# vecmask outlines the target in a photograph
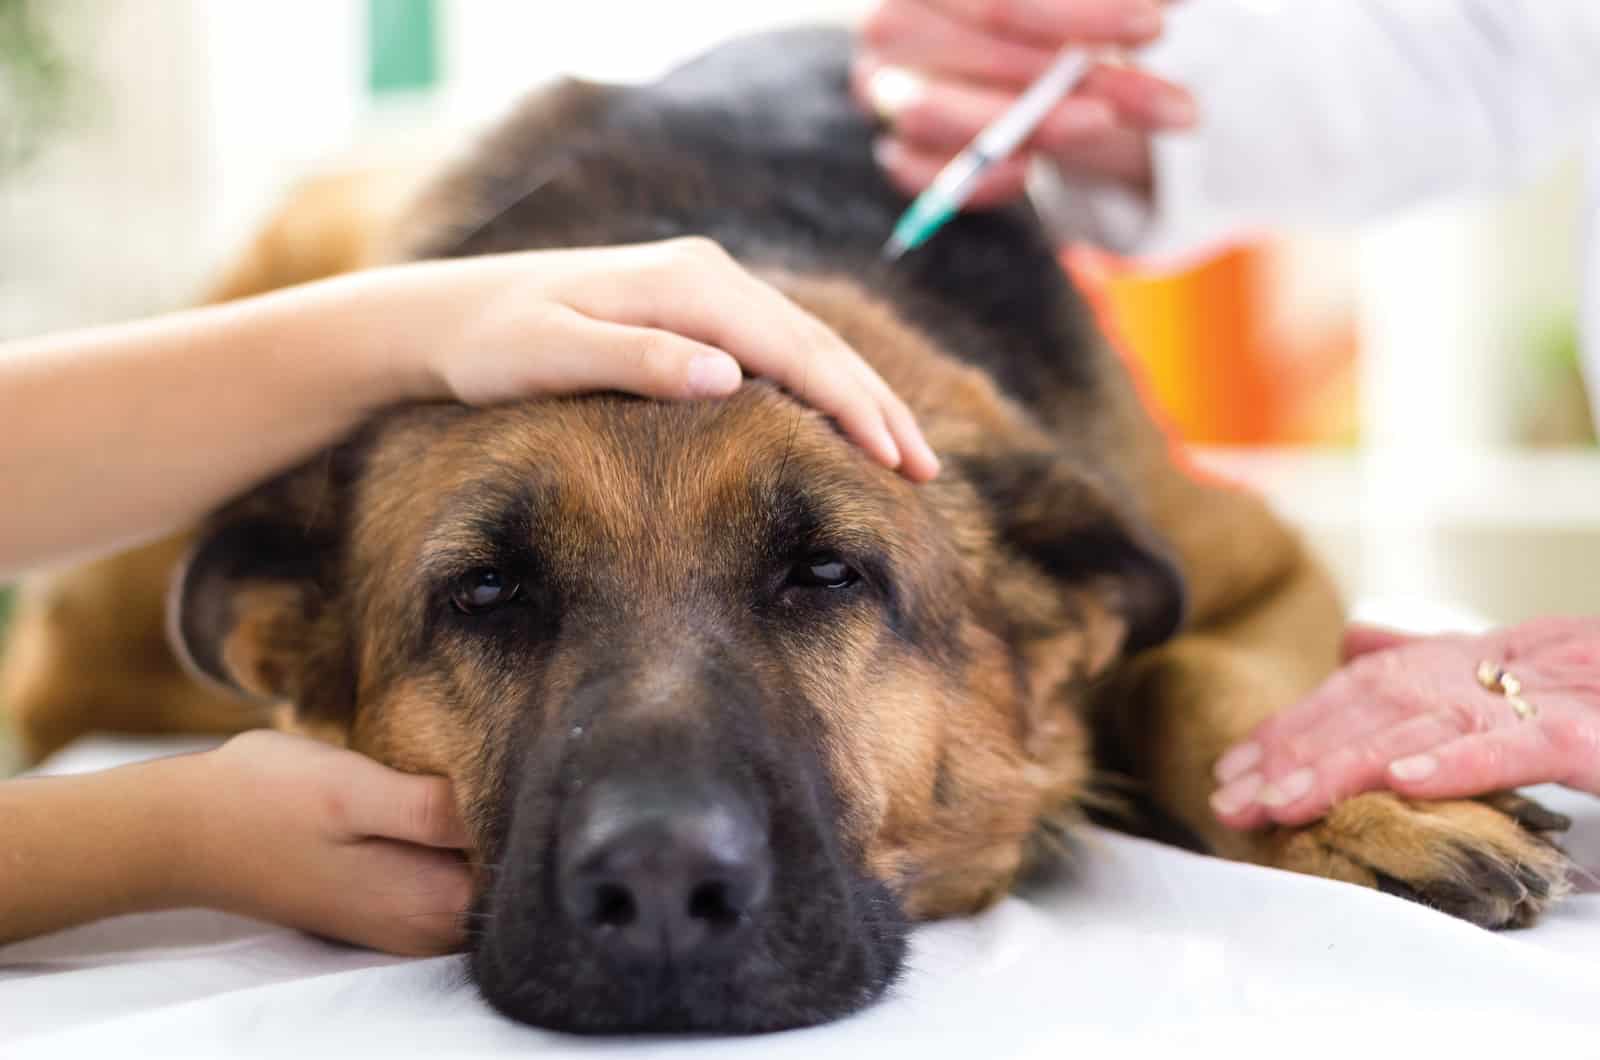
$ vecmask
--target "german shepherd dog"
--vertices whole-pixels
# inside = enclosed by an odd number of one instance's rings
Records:
[[[415,259],[698,237],[666,246],[661,267],[721,247],[835,328],[907,399],[943,458],[944,473],[920,488],[869,461],[822,416],[768,383],[749,382],[730,400],[675,404],[604,395],[477,409],[442,403],[393,409],[321,457],[240,499],[189,536],[31,585],[5,678],[10,705],[37,754],[89,728],[238,728],[260,723],[263,708],[401,769],[449,776],[471,828],[477,885],[469,967],[488,1002],[517,1020],[575,1031],[763,1031],[827,1021],[871,1003],[896,979],[910,922],[978,911],[1004,894],[1047,836],[1066,834],[1110,775],[1151,812],[1215,854],[1391,890],[1488,927],[1528,924],[1561,889],[1567,863],[1548,839],[1562,821],[1517,796],[1420,804],[1379,792],[1350,799],[1312,826],[1239,835],[1218,826],[1206,806],[1218,754],[1334,670],[1342,613],[1327,577],[1254,496],[1183,473],[1026,207],[966,214],[898,264],[878,253],[904,202],[873,165],[873,124],[848,98],[846,33],[808,29],[735,42],[644,88],[566,82],[537,95],[418,201],[392,217],[349,189],[325,189],[292,205],[226,287],[235,296],[354,266],[387,241]],[[229,697],[184,678],[159,637],[167,581],[176,650]]]

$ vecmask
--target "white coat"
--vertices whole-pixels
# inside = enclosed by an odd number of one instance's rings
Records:
[[[1584,142],[1591,147],[1581,325],[1589,389],[1600,420],[1600,0],[1186,0],[1170,7],[1168,33],[1140,59],[1147,67],[1193,90],[1203,121],[1193,133],[1157,137],[1153,148],[1154,196],[1146,202],[1114,188],[1092,186],[1039,166],[1029,186],[1046,217],[1070,232],[1126,254],[1186,254],[1245,230],[1294,225],[1355,225],[1449,194],[1503,192],[1532,179]]]

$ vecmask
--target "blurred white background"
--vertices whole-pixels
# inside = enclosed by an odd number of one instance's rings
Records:
[[[92,321],[111,320],[183,303],[238,244],[293,179],[346,158],[413,149],[419,143],[459,146],[461,132],[491,120],[532,87],[563,72],[616,81],[646,79],[719,39],[763,26],[821,18],[844,21],[864,5],[846,0],[785,5],[696,0],[669,5],[603,0],[576,4],[514,0],[448,0],[435,4],[372,4],[364,0],[280,0],[271,4],[239,4],[216,0],[52,0],[33,6],[61,51],[69,77],[62,121],[23,172],[0,176],[0,335],[13,336]],[[369,16],[409,15],[426,7],[434,11],[434,83],[418,90],[373,90],[368,51],[382,30]]]
[[[827,19],[845,22],[866,9],[866,0],[798,0],[780,5],[721,0],[683,0],[671,5],[622,0],[283,0],[265,5],[206,0],[53,0],[33,5],[58,45],[69,80],[60,116],[27,164],[0,173],[0,338],[143,314],[183,304],[242,242],[288,183],[335,161],[422,150],[445,155],[529,88],[562,72],[615,80],[645,79],[718,40],[763,26]],[[1294,286],[1309,305],[1323,298],[1353,299],[1361,337],[1360,452],[1225,452],[1206,458],[1267,488],[1317,539],[1353,596],[1437,599],[1506,620],[1541,610],[1595,610],[1600,598],[1594,543],[1600,539],[1600,478],[1592,456],[1533,456],[1517,448],[1519,395],[1534,377],[1526,347],[1529,329],[1570,320],[1576,287],[1579,169],[1570,164],[1508,203],[1444,203],[1368,232],[1296,243]],[[400,48],[398,74],[376,74],[374,48]],[[421,20],[398,28],[382,20]]]

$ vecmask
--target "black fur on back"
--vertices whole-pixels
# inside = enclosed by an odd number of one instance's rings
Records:
[[[1045,393],[1087,389],[1097,377],[1099,341],[1086,307],[1057,264],[1056,252],[1031,210],[1024,206],[963,214],[899,263],[885,263],[880,250],[909,200],[888,183],[874,161],[871,144],[880,131],[849,95],[847,77],[853,38],[843,29],[798,29],[739,39],[673,71],[655,84],[623,88],[588,87],[595,101],[558,120],[521,131],[515,119],[466,170],[475,223],[433,235],[413,252],[420,257],[451,257],[534,248],[632,243],[692,234],[712,237],[748,266],[845,275],[892,303],[904,318],[938,337],[943,348],[982,367],[1012,396],[1029,404]]]

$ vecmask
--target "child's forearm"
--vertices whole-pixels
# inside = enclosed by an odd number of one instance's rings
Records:
[[[375,269],[246,300],[137,323],[0,346],[0,575],[94,550],[108,551],[188,524],[258,481],[333,442],[375,409],[405,400],[445,399],[484,404],[555,394],[618,389],[661,399],[725,396],[740,386],[741,366],[785,385],[830,415],[878,460],[920,482],[937,473],[937,461],[905,405],[855,351],[813,317],[705,241],[679,240],[633,247],[539,251]]]
[[[346,431],[376,404],[400,399],[414,380],[372,348],[374,327],[360,318],[365,301],[326,284],[241,303],[196,310],[139,323],[14,344],[0,358],[0,483],[4,483],[5,526],[0,531],[0,579],[22,567],[153,537],[191,520],[263,477],[306,456]]]
[[[185,777],[198,756],[181,756],[85,775],[23,779],[0,782],[0,944],[109,916],[173,907],[191,901],[192,870],[182,828]]]

